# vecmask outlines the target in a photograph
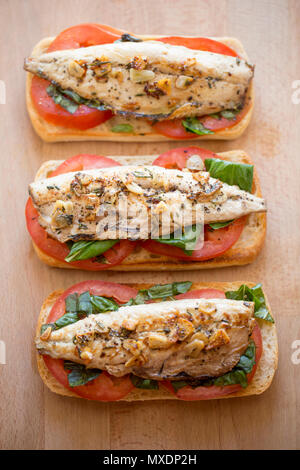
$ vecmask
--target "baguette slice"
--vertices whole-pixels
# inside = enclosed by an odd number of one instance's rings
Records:
[[[37,134],[46,142],[75,141],[109,141],[132,142],[147,142],[170,141],[174,139],[156,133],[153,129],[146,125],[145,129],[140,128],[140,135],[136,135],[112,132],[110,129],[113,125],[130,121],[120,116],[114,117],[109,121],[87,130],[69,129],[49,123],[40,116],[33,105],[30,92],[31,88],[32,74],[27,71],[26,92],[26,99],[27,109],[33,126]],[[225,129],[214,134],[198,136],[192,140],[232,140],[240,137],[249,124],[253,110],[254,98],[253,81],[252,81],[247,93],[246,99],[250,101],[249,110],[240,122],[231,128]],[[224,37],[219,38],[212,38],[227,45],[233,49],[243,58],[247,61],[248,57],[240,41],[234,38]],[[31,55],[38,56],[45,52],[54,38],[43,38],[34,48]],[[135,36],[145,40],[156,39],[163,36],[136,35]],[[133,117],[133,122],[136,121]]]
[[[249,215],[245,226],[239,239],[229,250],[219,257],[204,261],[184,261],[169,257],[153,254],[139,247],[122,262],[122,264],[108,269],[110,270],[119,271],[161,271],[172,270],[176,271],[205,269],[238,265],[245,265],[253,262],[259,253],[263,245],[266,232],[266,213],[254,213]],[[59,261],[44,253],[33,243],[34,248],[39,258],[48,265],[53,267],[75,269],[80,269],[69,264]],[[252,162],[248,155],[242,150],[235,150],[218,154],[224,158],[230,161],[252,164]],[[111,157],[124,164],[151,164],[157,156],[146,156]],[[44,163],[37,172],[35,180],[44,179],[63,161],[53,160]],[[262,197],[257,174],[254,169],[254,177],[253,190],[255,195]]]
[[[270,385],[277,368],[278,358],[278,351],[277,336],[275,324],[266,322],[258,319],[257,321],[261,329],[263,344],[263,352],[256,372],[248,388],[221,398],[227,398],[242,397],[252,395],[258,395],[264,392]],[[45,384],[51,391],[64,396],[82,398],[71,391],[62,386],[53,376],[46,366],[41,355],[37,353],[37,363],[39,372],[42,379]],[[164,388],[160,386],[159,390],[149,390],[135,389],[120,401],[137,401],[170,399],[177,400],[177,398]],[[204,289],[208,288],[217,289],[224,291],[232,290],[236,290],[244,283],[252,287],[256,284],[252,282],[237,281],[233,282],[209,282],[193,283],[191,289]],[[48,316],[53,305],[57,299],[65,291],[61,290],[55,291],[46,298],[42,306],[37,325],[36,333],[39,334],[42,324],[46,323]],[[150,288],[151,284],[127,284],[138,289]],[[267,306],[271,310],[267,299],[266,299]]]

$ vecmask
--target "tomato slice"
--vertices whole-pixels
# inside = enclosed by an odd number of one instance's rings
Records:
[[[27,202],[25,211],[27,228],[34,242],[38,247],[42,251],[53,258],[65,263],[66,266],[71,265],[85,270],[94,271],[106,270],[121,263],[135,248],[136,243],[128,240],[122,240],[107,251],[103,255],[108,264],[96,262],[95,258],[68,263],[64,260],[69,253],[69,249],[66,244],[60,242],[50,237],[45,230],[40,225],[38,221],[38,213],[34,206],[30,197]],[[73,171],[77,171],[94,168],[100,168],[116,166],[121,164],[114,160],[103,156],[84,154],[79,154],[63,162],[51,175],[52,176]]]
[[[120,378],[113,377],[104,371],[95,379],[85,385],[74,387],[70,387],[68,381],[68,372],[64,368],[64,361],[61,359],[56,359],[43,354],[43,360],[53,376],[65,387],[80,396],[87,399],[102,401],[114,401],[119,400],[127,395],[134,387],[128,375]],[[97,280],[95,281],[86,281],[78,283],[68,289],[58,298],[53,306],[47,319],[47,323],[53,323],[65,313],[65,299],[71,294],[75,292],[79,294],[88,291],[92,294],[115,299],[120,304],[127,302],[132,298],[137,296],[138,290],[125,285]]]
[[[54,40],[48,48],[48,52],[66,49],[73,49],[109,43],[113,42],[121,37],[122,31],[106,25],[87,23],[70,27],[60,33]]]
[[[111,376],[104,371],[95,379],[87,383],[87,384],[75,387],[70,387],[68,381],[68,372],[64,368],[64,361],[60,359],[56,359],[46,355],[43,355],[44,363],[51,373],[60,384],[82,398],[99,401],[117,401],[128,395],[134,388],[129,376],[118,378]]]
[[[113,114],[110,110],[102,111],[97,110],[84,105],[80,105],[73,115],[59,105],[55,103],[51,97],[47,93],[47,89],[50,83],[50,82],[39,77],[35,76],[32,78],[31,91],[31,97],[33,104],[40,116],[50,123],[67,128],[72,128],[81,130],[85,130],[101,124],[111,118]]]
[[[53,177],[65,173],[86,170],[91,169],[104,168],[116,166],[121,166],[120,163],[110,158],[98,155],[88,154],[80,154],[69,158],[66,160],[53,171],[49,177]]]
[[[167,43],[173,45],[183,46],[188,48],[196,50],[206,51],[219,54],[236,57],[239,55],[235,51],[226,45],[218,41],[212,39],[200,37],[196,38],[190,37],[183,37],[174,36],[170,37],[163,37],[159,39],[155,39],[158,41]]]
[[[91,280],[78,283],[72,286],[63,293],[56,301],[51,310],[47,320],[48,324],[54,322],[65,314],[65,299],[71,294],[76,293],[81,294],[84,292],[89,291],[91,295],[105,296],[103,297],[113,298],[120,304],[128,302],[132,298],[136,297],[138,290],[123,284],[94,280],[96,281]]]
[[[60,106],[54,103],[53,99],[48,95],[46,90],[50,83],[49,81],[34,76],[32,80],[31,89],[31,96],[33,104],[40,116],[48,122],[62,127],[83,130],[89,129],[101,124],[111,118],[113,114],[110,110],[102,111],[97,110],[81,104],[73,115]],[[56,37],[49,47],[47,52],[51,52],[57,50],[72,49],[113,42],[121,36],[122,32],[109,26],[101,25],[91,23],[74,26],[65,30]]]
[[[175,148],[163,153],[153,161],[153,165],[159,166],[170,169],[177,169],[182,170],[186,167],[186,163],[188,158],[193,155],[199,155],[204,162],[206,158],[221,158],[220,156],[209,150],[202,148],[194,146],[187,147]]]
[[[173,139],[186,140],[191,140],[199,137],[197,134],[187,131],[182,124],[182,119],[175,119],[171,120],[163,120],[156,123],[152,127],[156,132],[160,134]],[[223,117],[219,119],[208,115],[197,118],[204,126],[206,128],[212,131],[216,132],[230,128],[234,126],[240,122],[248,111],[249,107],[250,106],[246,105],[242,109],[233,119],[227,119]]]
[[[242,233],[247,217],[247,215],[236,220],[226,227],[215,230],[210,229],[209,226],[205,226],[204,233],[204,243],[202,247],[198,249],[196,247],[192,255],[188,255],[180,248],[165,244],[160,243],[154,240],[148,240],[142,243],[143,248],[152,253],[170,257],[186,261],[203,261],[218,257],[224,253],[236,243]]]
[[[238,391],[242,390],[241,384],[236,384],[220,387],[214,385],[209,387],[201,386],[194,388],[187,386],[180,389],[176,392],[173,387],[170,381],[163,381],[162,384],[164,386],[174,395],[179,399],[187,401],[204,400],[218,398],[229,395]],[[260,329],[257,323],[256,324],[251,337],[255,343],[256,349],[255,364],[250,374],[247,374],[247,380],[249,384],[253,378],[257,369],[258,364],[262,354],[263,347],[262,342],[262,338]]]
[[[225,293],[222,291],[217,289],[213,289],[207,288],[209,289],[195,289],[190,291],[183,294],[176,295],[174,298],[178,300],[183,299],[195,299],[200,298],[211,299],[222,298],[226,298]]]

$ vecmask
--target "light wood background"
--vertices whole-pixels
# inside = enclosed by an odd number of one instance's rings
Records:
[[[205,449],[300,448],[300,366],[292,363],[292,342],[300,338],[300,293],[299,289],[300,257],[299,229],[300,221],[300,118],[300,106],[292,103],[292,82],[300,79],[300,0],[293,0],[109,0],[0,0],[0,80],[6,81],[7,101],[0,109],[1,267],[1,292],[0,339],[6,343],[7,365],[0,365],[0,447],[19,449],[91,449]],[[45,36],[55,35],[68,26],[89,21],[104,23],[139,33],[232,36],[241,39],[251,59],[256,65],[256,104],[252,123],[244,136],[237,141],[202,143],[208,148],[217,151],[241,148],[250,153],[258,168],[264,194],[268,201],[268,231],[265,247],[256,262],[249,266],[191,273],[146,274],[88,273],[52,269],[40,263],[34,253],[25,227],[24,210],[28,185],[43,160],[64,158],[83,152],[111,155],[160,153],[183,143],[145,144],[91,143],[44,144],[34,133],[27,115],[24,99],[25,74],[22,68],[24,56],[29,55],[35,43]],[[263,396],[240,399],[193,403],[181,402],[160,402],[103,404],[59,397],[45,389],[37,372],[33,342],[34,328],[42,300],[55,288],[64,288],[87,278],[118,281],[223,280],[248,280],[261,281],[271,301],[277,322],[280,349],[279,368],[271,387]]]

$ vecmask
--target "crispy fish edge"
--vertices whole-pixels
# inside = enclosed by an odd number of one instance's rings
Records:
[[[75,129],[69,129],[49,123],[40,116],[34,107],[32,102],[30,90],[33,75],[27,71],[26,90],[26,104],[30,119],[36,133],[46,142],[75,141],[96,141],[94,140],[105,141],[134,142],[149,142],[170,141],[175,140],[153,132],[146,135],[125,135],[121,133],[120,134],[105,130],[105,123],[83,131]],[[217,134],[198,136],[192,140],[232,140],[241,136],[249,124],[251,119],[254,103],[254,89],[252,80],[245,99],[250,100],[249,110],[240,122],[233,127],[217,133]],[[231,47],[238,52],[240,56],[247,60],[248,58],[242,45],[238,39],[225,37],[223,38],[213,38]],[[43,38],[34,48],[31,55],[37,56],[43,53],[47,48],[54,38]],[[137,37],[144,39],[155,39],[163,36],[135,35]]]
[[[234,398],[260,394],[267,390],[271,384],[278,364],[278,347],[276,327],[275,324],[269,324],[262,320],[257,320],[261,329],[263,344],[263,352],[257,370],[251,383],[247,388],[233,394],[220,398]],[[62,386],[53,376],[47,368],[41,355],[36,353],[38,371],[45,385],[53,392],[63,396],[81,398],[71,391]],[[171,399],[178,400],[175,396],[161,386],[158,390],[147,390],[135,389],[120,401],[126,401],[167,400]],[[224,291],[233,290],[237,290],[241,284],[246,284],[251,287],[257,284],[253,282],[239,281],[233,282],[213,282],[193,283],[191,289],[204,289],[208,288],[217,289]],[[51,309],[56,300],[65,290],[57,290],[50,294],[45,300],[42,306],[38,320],[36,331],[37,336],[39,334],[42,324],[45,323]],[[149,288],[152,284],[134,284],[130,283],[126,285],[139,289]],[[267,306],[271,310],[268,300],[266,297]],[[160,277],[160,283],[164,283],[164,279]]]

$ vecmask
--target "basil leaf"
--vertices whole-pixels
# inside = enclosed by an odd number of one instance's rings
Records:
[[[129,124],[118,124],[111,128],[111,131],[117,133],[133,133],[133,126]]]
[[[240,370],[233,370],[222,376],[214,380],[214,385],[222,387],[228,385],[239,384],[244,388],[248,387],[247,377],[244,371]]]
[[[137,305],[145,303],[148,300],[161,299],[170,297],[174,297],[175,295],[187,292],[190,288],[193,283],[189,281],[184,282],[175,282],[171,284],[159,285],[155,285],[148,289],[144,289],[140,290],[135,298],[130,300],[126,305]]]
[[[57,85],[51,84],[47,89],[48,95],[53,99],[55,103],[61,106],[72,114],[77,110],[79,105],[83,104],[89,107],[102,111],[108,108],[98,100],[92,100],[86,99],[82,97],[75,92],[71,90],[67,89],[63,89]]]
[[[73,293],[66,297],[65,302],[65,308],[66,312],[77,312],[78,310],[78,295],[77,293]]]
[[[98,377],[101,373],[101,370],[95,369],[88,369],[83,365],[71,362],[72,361],[64,361],[64,370],[72,370],[68,375],[68,382],[71,387],[74,387],[84,385]]]
[[[225,227],[231,224],[234,220],[229,220],[231,221],[223,222],[210,223],[209,226],[210,227],[215,230],[217,230],[221,228]]]
[[[267,308],[261,284],[257,284],[257,285],[251,288],[244,284],[236,291],[229,291],[225,293],[226,297],[227,298],[235,300],[244,300],[254,302],[255,306],[254,307],[254,316],[269,322],[274,323],[274,320]]]
[[[72,246],[68,255],[65,259],[68,263],[69,262],[88,259],[96,257],[100,255],[108,250],[117,243],[120,241],[118,240],[99,240],[95,241],[81,241],[75,242]]]
[[[59,90],[57,90],[59,89],[52,84],[48,86],[46,90],[48,95],[52,98],[55,103],[59,105],[70,113],[73,114],[77,111],[78,107],[78,105],[72,100],[71,100],[62,94]]]
[[[92,306],[90,293],[87,291],[78,296],[78,312],[83,313],[87,315],[89,315],[93,313],[93,306]]]
[[[158,383],[156,380],[148,379],[144,379],[131,374],[130,378],[132,383],[136,388],[145,389],[155,389],[157,390],[159,388]]]
[[[192,255],[193,252],[197,244],[199,238],[203,230],[203,226],[199,224],[198,225],[190,226],[185,228],[183,233],[181,228],[172,234],[169,239],[163,237],[155,238],[156,241],[160,243],[166,244],[180,248],[188,255]]]
[[[97,313],[101,313],[109,311],[115,311],[119,309],[119,305],[114,300],[99,296],[91,296],[91,302],[94,309]]]
[[[228,120],[232,120],[235,119],[236,115],[241,111],[237,109],[238,110],[232,109],[227,109],[229,110],[224,110],[220,112],[220,115],[224,118]]]
[[[219,159],[211,159],[209,158],[205,160],[205,165],[206,169],[210,174],[210,176],[218,179],[230,185],[236,185],[240,187],[240,189],[251,192],[253,180],[253,165],[245,164],[241,163],[231,162]]]
[[[214,134],[214,132],[210,130],[205,128],[203,124],[195,117],[191,118],[188,118],[184,120],[182,120],[182,124],[185,129],[190,132],[200,135]]]
[[[188,385],[189,385],[189,383],[185,381],[173,381],[171,382],[173,387],[176,392],[182,388]]]
[[[73,312],[69,313],[67,313],[65,314],[56,321],[54,325],[55,325],[55,329],[59,329],[69,325],[78,321],[79,320],[78,315],[77,313]]]
[[[213,380],[214,385],[219,386],[223,386],[235,384],[240,384],[244,388],[248,387],[248,383],[246,374],[250,373],[255,365],[255,361],[256,349],[254,341],[250,341],[249,345],[247,349],[240,359],[238,364],[234,368],[233,370],[227,373],[222,376],[217,378]]]

